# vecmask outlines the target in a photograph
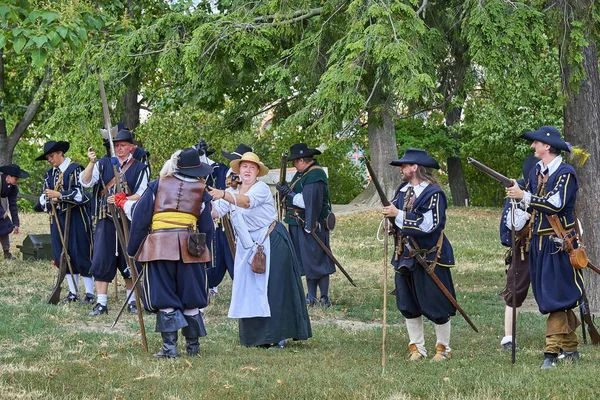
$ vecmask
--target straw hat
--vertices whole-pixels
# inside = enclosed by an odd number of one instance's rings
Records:
[[[239,175],[239,170],[241,162],[245,161],[255,163],[259,168],[258,177],[264,176],[268,174],[269,170],[260,160],[256,154],[252,152],[246,152],[238,159],[230,161],[230,166],[235,173]]]

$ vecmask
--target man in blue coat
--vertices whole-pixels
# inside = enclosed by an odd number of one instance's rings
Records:
[[[6,198],[8,202],[8,211],[3,208],[2,204],[0,204],[0,241],[4,254],[4,258],[11,260],[15,258],[10,251],[10,246],[9,233],[19,234],[19,230],[20,222],[18,214],[17,197],[19,191],[18,184],[19,180],[31,176],[27,172],[21,169],[19,165],[15,164],[0,167],[0,198]]]
[[[576,329],[580,323],[572,309],[577,306],[582,296],[583,282],[581,271],[571,265],[567,249],[560,240],[555,240],[560,236],[551,225],[554,215],[559,223],[558,229],[562,228],[569,235],[576,236],[576,224],[575,209],[578,187],[577,176],[573,167],[562,162],[561,151],[571,152],[571,146],[562,140],[560,130],[550,126],[543,126],[535,131],[525,132],[522,137],[532,142],[531,147],[540,161],[530,173],[529,182],[525,191],[521,190],[517,184],[505,190],[509,198],[520,200],[521,207],[531,213],[532,225],[532,235],[529,258],[531,281],[533,293],[541,313],[548,315],[546,330],[546,344],[544,352],[544,361],[540,369],[546,370],[555,366],[560,352],[564,351],[564,359],[573,362],[579,359]],[[575,240],[574,247],[579,246]]]
[[[432,173],[432,169],[440,169],[439,164],[424,150],[408,148],[401,159],[390,162],[394,166],[399,166],[402,174],[402,182],[395,195],[391,205],[384,207],[384,215],[389,218],[394,218],[396,241],[396,247],[392,262],[396,271],[395,278],[395,291],[397,307],[405,318],[409,339],[409,360],[414,361],[421,360],[427,356],[425,345],[422,315],[435,323],[436,341],[436,355],[432,358],[435,362],[450,359],[450,335],[451,331],[450,316],[455,315],[456,309],[415,258],[417,252],[433,267],[434,272],[454,298],[455,294],[450,268],[454,265],[453,249],[443,231],[445,227],[447,202],[446,197]]]
[[[126,279],[126,286],[128,294],[132,289],[131,275],[125,256],[126,250],[117,245],[117,237],[116,228],[108,208],[114,204],[116,184],[112,162],[116,163],[118,177],[128,200],[137,201],[147,188],[149,176],[147,166],[143,163],[133,158],[132,153],[134,146],[131,131],[121,128],[113,140],[116,157],[112,160],[109,156],[98,159],[94,150],[90,147],[88,151],[89,164],[80,176],[80,181],[83,187],[93,187],[93,197],[96,222],[94,240],[94,250],[91,271],[94,277],[99,300],[90,315],[108,314],[107,296],[109,283],[114,279],[117,269],[121,269],[123,275]],[[133,313],[138,312],[134,300],[128,306],[128,312]]]
[[[48,141],[44,146],[44,153],[35,160],[41,161],[46,160],[53,167],[44,175],[44,186],[39,202],[44,211],[55,214],[51,219],[51,242],[55,263],[59,267],[63,250],[62,233],[67,244],[67,251],[73,271],[73,275],[68,274],[64,277],[69,286],[70,294],[63,300],[67,302],[74,302],[78,300],[78,284],[79,274],[83,278],[86,294],[82,301],[90,305],[94,300],[93,279],[90,273],[92,246],[91,218],[89,212],[89,200],[81,186],[79,179],[82,168],[80,164],[72,162],[65,154],[70,147],[69,142],[61,141]],[[67,228],[67,215],[70,219]]]

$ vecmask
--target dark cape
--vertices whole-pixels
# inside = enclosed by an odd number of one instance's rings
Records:
[[[7,185],[6,180],[7,174],[0,174],[1,189],[0,192],[0,198],[7,198],[10,216],[2,218],[7,211],[0,205],[0,235],[7,235],[13,232],[14,228],[15,227],[20,225],[17,203],[17,197],[19,190],[18,185]]]
[[[310,321],[305,301],[304,289],[301,280],[301,276],[299,272],[299,266],[289,234],[281,223],[277,223],[274,230],[270,235],[270,269],[268,285],[268,299],[271,317],[239,318],[239,332],[241,344],[245,346],[255,346],[275,344],[284,339],[306,340],[312,336]]]
[[[323,243],[330,249],[330,236],[329,231],[325,230],[325,219],[331,210],[329,198],[329,192],[327,176],[316,160],[314,165],[319,167],[312,170],[308,167],[305,172],[297,172],[293,177],[290,185],[294,194],[302,193],[305,209],[294,207],[289,198],[288,202],[285,221],[288,225],[291,238],[300,261],[300,273],[308,279],[319,279],[324,276],[335,273],[335,265],[325,252],[317,243],[310,233],[306,232],[305,228],[309,230],[314,230]]]

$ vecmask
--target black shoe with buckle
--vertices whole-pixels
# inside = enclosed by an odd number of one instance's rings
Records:
[[[559,354],[553,353],[544,353],[544,361],[541,367],[539,368],[542,370],[547,370],[552,368],[556,366],[556,362],[558,355]]]
[[[70,291],[67,297],[63,299],[63,302],[66,303],[76,302],[78,299],[78,295],[71,292]]]
[[[127,306],[128,312],[132,314],[137,314],[137,306],[135,302],[129,302]]]
[[[95,299],[94,295],[90,293],[86,293],[85,297],[81,300],[81,303],[88,304],[94,304]]]
[[[99,303],[97,303],[94,307],[92,311],[88,315],[95,316],[102,314],[108,314],[108,307]]]

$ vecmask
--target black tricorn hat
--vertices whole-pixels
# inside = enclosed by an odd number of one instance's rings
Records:
[[[244,144],[239,144],[236,148],[232,153],[228,153],[222,150],[221,152],[224,158],[225,158],[231,161],[236,159],[240,159],[244,153],[248,152],[252,152],[253,150],[252,148]]]
[[[559,150],[563,150],[567,152],[571,152],[571,146],[561,138],[561,133],[557,128],[550,126],[543,126],[538,129],[539,130],[526,132],[521,135],[521,137],[531,141],[536,141],[536,140],[549,145]]]
[[[113,143],[121,141],[125,141],[134,144],[134,141],[133,134],[126,128],[119,130],[117,134],[113,139]]]
[[[0,172],[4,173],[8,175],[16,177],[21,179],[30,177],[29,173],[21,169],[19,165],[15,164],[9,164],[11,165],[1,166],[0,168]]]
[[[288,161],[296,160],[297,159],[307,157],[311,157],[315,155],[323,154],[318,149],[314,149],[310,148],[304,143],[299,143],[291,146],[290,149],[290,154],[288,157]]]
[[[177,172],[182,175],[196,178],[205,177],[213,172],[213,168],[210,166],[200,161],[200,157],[196,149],[190,148],[185,148],[180,152],[179,157],[177,163]]]
[[[70,147],[70,143],[65,141],[60,141],[56,142],[51,140],[44,144],[43,154],[36,158],[37,161],[45,161],[48,154],[55,152],[59,152],[66,153]]]
[[[391,162],[390,165],[395,166],[400,166],[404,164],[415,164],[430,168],[439,169],[440,167],[438,163],[435,159],[428,155],[425,150],[412,148],[407,148],[404,154],[401,159],[397,160]]]

